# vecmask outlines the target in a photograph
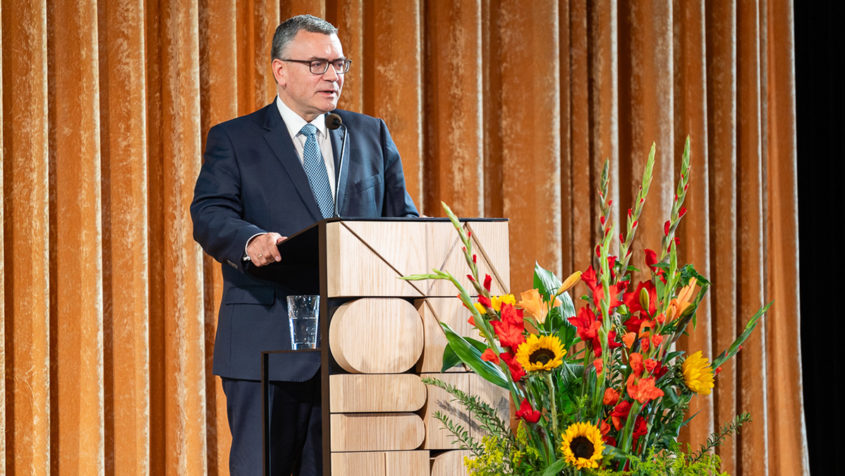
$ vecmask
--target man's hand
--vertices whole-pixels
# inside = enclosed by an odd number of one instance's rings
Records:
[[[251,261],[255,266],[259,267],[276,262],[281,262],[281,256],[278,250],[277,245],[284,241],[286,237],[274,232],[258,235],[248,242],[246,251]]]

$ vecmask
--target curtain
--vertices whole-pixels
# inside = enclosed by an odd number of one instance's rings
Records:
[[[211,356],[222,283],[218,266],[193,242],[189,206],[207,131],[212,125],[269,104],[275,93],[269,66],[269,42],[279,20],[301,12],[322,16],[338,26],[346,55],[352,59],[340,107],[385,118],[402,156],[409,191],[423,213],[440,217],[442,200],[464,217],[507,217],[510,221],[511,281],[515,293],[529,287],[535,261],[560,275],[587,268],[600,232],[597,192],[604,160],[609,161],[613,222],[620,223],[635,196],[650,145],[657,144],[655,175],[633,261],[642,263],[642,248],[659,246],[686,137],[692,141],[692,174],[686,215],[680,229],[682,258],[714,282],[695,331],[681,346],[713,357],[730,343],[758,307],[773,300],[773,308],[736,359],[722,367],[713,397],[693,400],[697,416],[681,436],[695,447],[739,412],[750,411],[754,420],[718,449],[725,470],[735,474],[797,474],[808,471],[800,381],[794,68],[792,6],[790,0],[706,1],[547,0],[532,2],[477,0],[309,0],[283,1],[4,0],[0,3],[2,195],[0,332],[2,351],[0,463],[8,474],[196,474],[227,474],[228,428],[220,381],[211,374]]]

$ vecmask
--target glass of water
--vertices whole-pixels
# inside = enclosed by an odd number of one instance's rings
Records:
[[[290,327],[291,347],[294,350],[307,349],[316,349],[318,329],[319,303],[320,299],[320,295],[289,295],[287,299],[289,323]]]

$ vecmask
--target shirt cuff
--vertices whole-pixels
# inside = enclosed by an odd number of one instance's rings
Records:
[[[257,236],[265,234],[265,233],[261,232],[263,233],[257,233],[253,235],[247,240],[245,245],[244,248],[244,255],[243,253],[242,261],[247,262],[251,261],[251,259],[248,254],[247,251],[248,246],[251,241]]]

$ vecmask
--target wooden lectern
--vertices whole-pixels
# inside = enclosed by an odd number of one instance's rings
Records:
[[[283,261],[261,270],[265,278],[278,280],[301,294],[320,294],[320,338],[324,475],[444,475],[465,474],[462,455],[433,413],[440,410],[473,434],[479,431],[445,391],[422,383],[421,376],[435,377],[481,396],[499,410],[507,422],[509,407],[508,393],[460,367],[441,374],[443,349],[447,343],[438,322],[446,322],[459,334],[480,338],[467,321],[469,313],[463,308],[450,281],[404,281],[400,277],[440,269],[454,274],[471,294],[475,292],[466,276],[469,272],[457,233],[448,219],[434,218],[410,219],[388,218],[380,219],[326,219],[291,237],[280,245]],[[488,273],[492,278],[492,295],[509,293],[508,222],[503,219],[465,219],[460,222],[469,231],[481,278]],[[262,382],[266,382],[272,354],[282,351],[262,351]],[[268,423],[265,402],[265,475],[268,467],[266,432]]]

